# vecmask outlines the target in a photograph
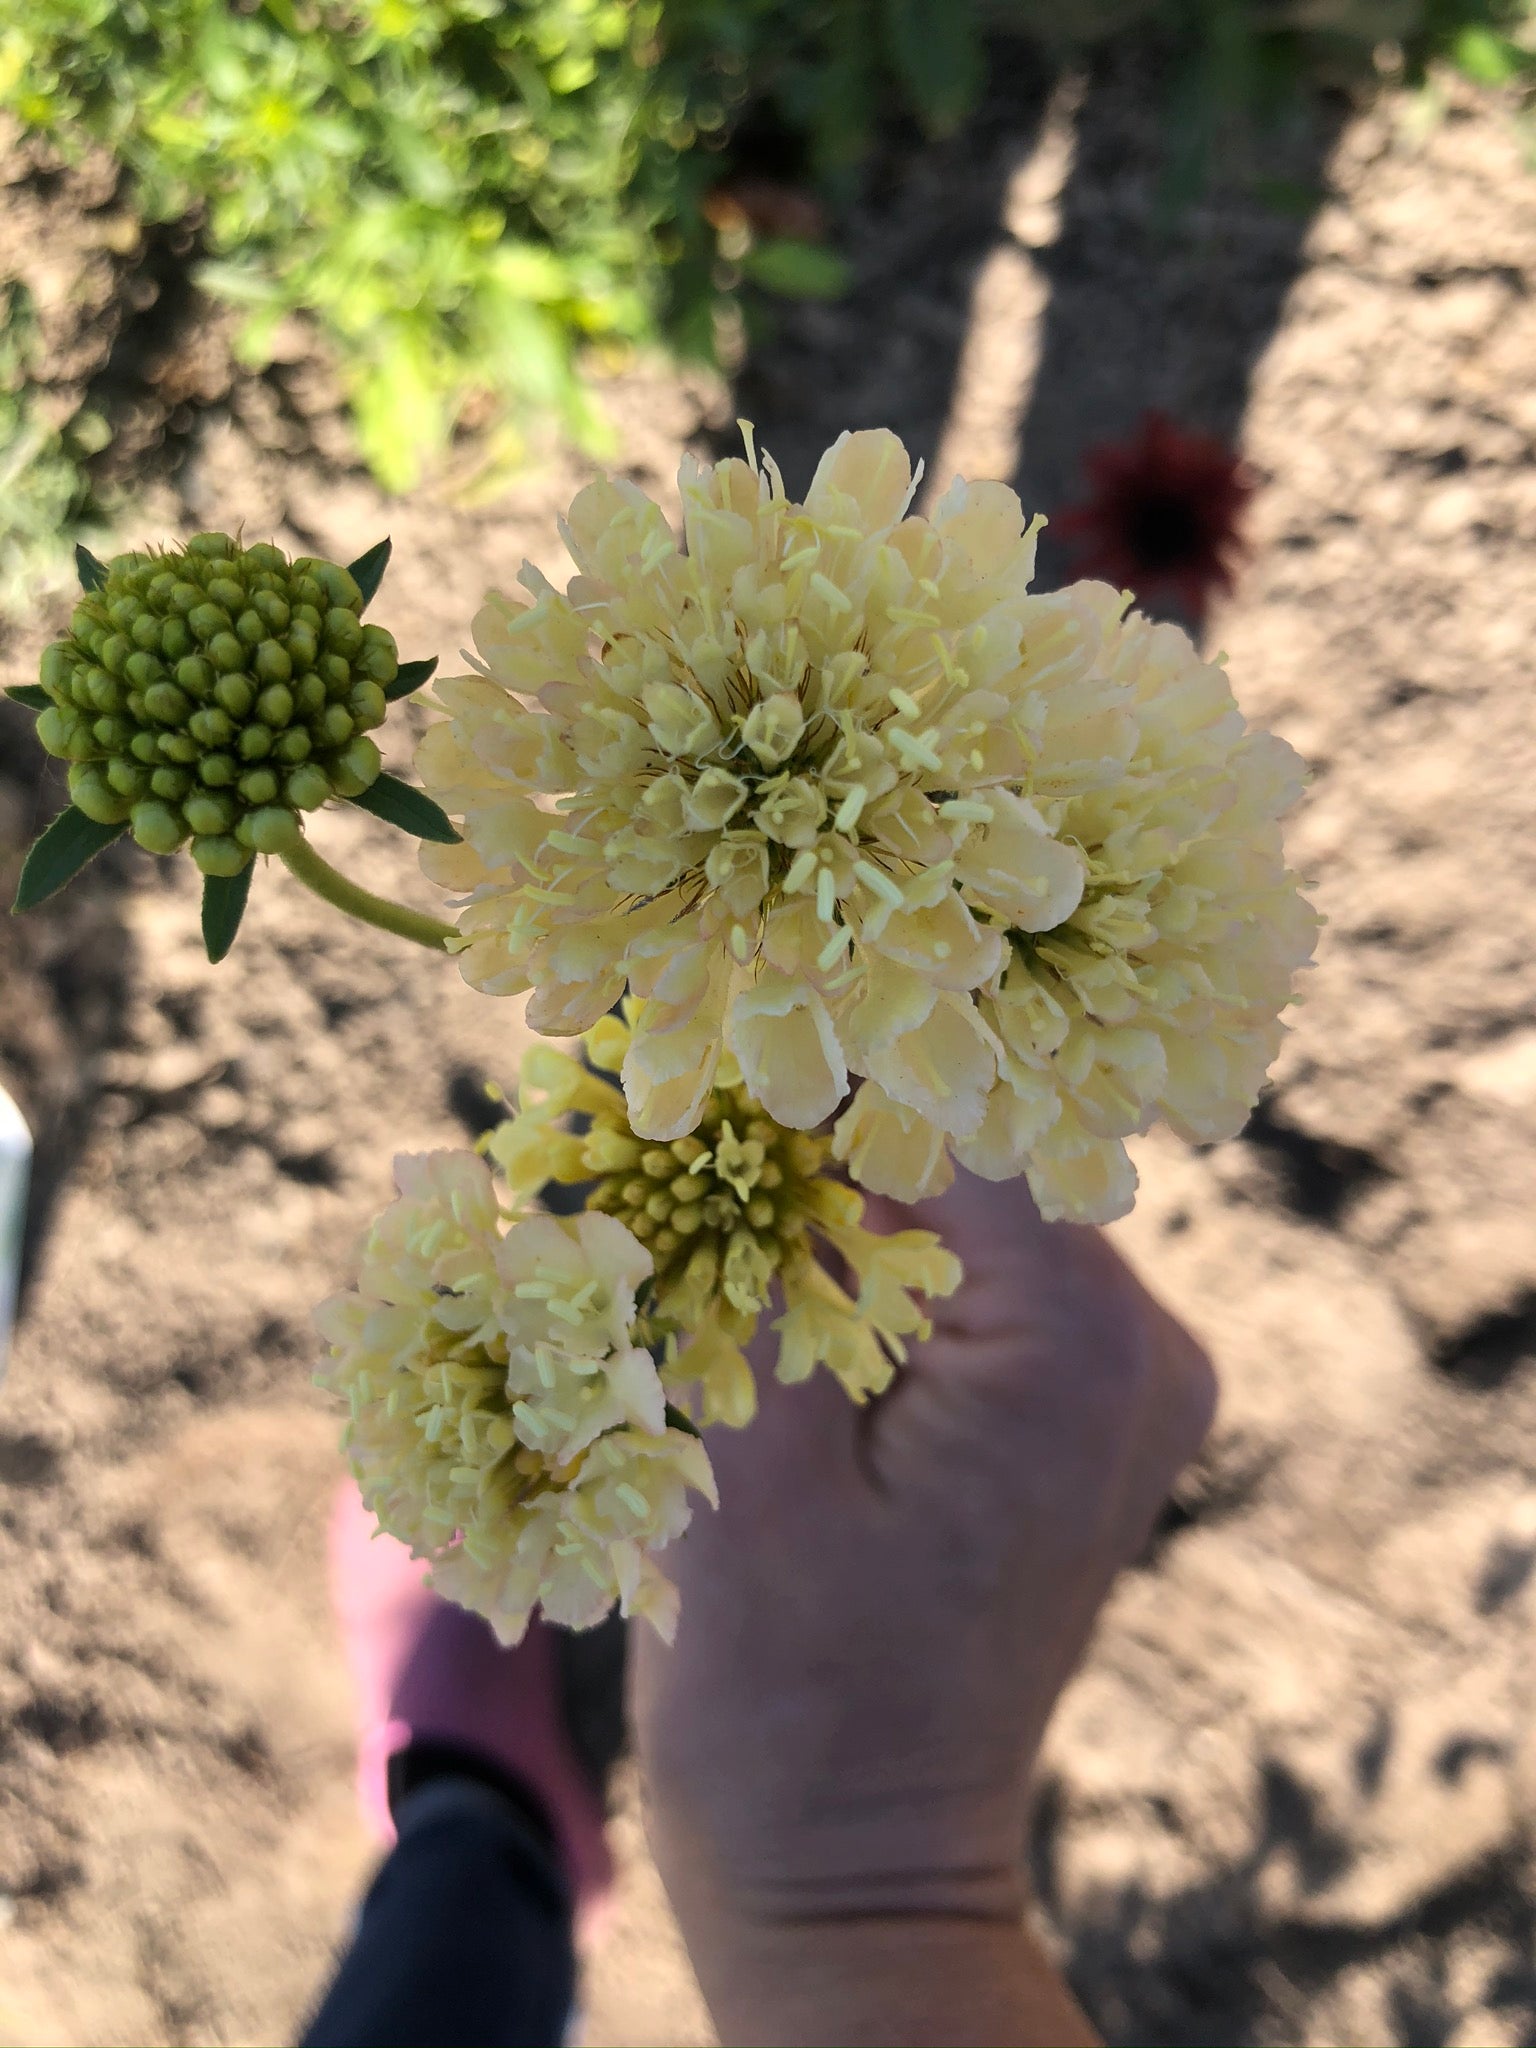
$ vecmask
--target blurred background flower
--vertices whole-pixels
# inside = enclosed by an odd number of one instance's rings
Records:
[[[1056,536],[1067,541],[1077,574],[1110,582],[1154,610],[1171,598],[1190,623],[1199,624],[1213,595],[1230,588],[1242,548],[1242,515],[1255,487],[1240,456],[1214,436],[1179,427],[1159,411],[1146,411],[1131,437],[1095,447],[1085,456],[1087,491],[1083,500],[1054,516]]]

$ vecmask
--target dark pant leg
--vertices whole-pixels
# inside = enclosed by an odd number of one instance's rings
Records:
[[[549,2048],[562,2040],[574,2000],[575,1968],[570,1898],[545,1838],[518,1806],[488,1785],[459,1775],[433,1777],[396,1805],[398,1839],[364,1899],[352,1945],[304,2038],[304,2048]]]

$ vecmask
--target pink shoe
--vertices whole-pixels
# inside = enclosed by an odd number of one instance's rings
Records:
[[[438,1741],[470,1752],[523,1786],[546,1814],[579,1911],[585,1920],[610,1887],[613,1871],[604,1836],[602,1795],[578,1757],[564,1721],[555,1631],[536,1619],[515,1649],[502,1649],[486,1622],[429,1592],[423,1582],[428,1568],[395,1539],[380,1533],[350,1479],[338,1490],[330,1523],[329,1556],[332,1597],[353,1679],[359,1726],[358,1793],[364,1816],[384,1841],[395,1840],[387,1787],[389,1760],[414,1742]]]

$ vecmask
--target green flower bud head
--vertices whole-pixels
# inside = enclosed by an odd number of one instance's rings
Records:
[[[247,813],[240,822],[237,835],[257,852],[275,855],[288,851],[297,843],[301,830],[293,811],[274,804]]]
[[[174,853],[187,837],[188,829],[179,812],[162,800],[148,799],[133,806],[130,818],[130,827],[137,842],[151,852],[166,854]]]
[[[205,875],[223,878],[231,878],[240,873],[252,856],[234,836],[217,835],[194,839],[192,849],[193,859]]]
[[[356,798],[376,782],[382,764],[368,733],[388,711],[384,688],[399,672],[395,643],[384,629],[361,621],[365,595],[347,569],[308,557],[291,560],[272,544],[245,547],[225,534],[197,535],[183,550],[124,553],[105,565],[105,581],[77,603],[67,636],[44,651],[39,681],[51,703],[38,715],[38,738],[48,752],[70,763],[70,798],[85,817],[103,826],[125,823],[139,845],[156,854],[173,853],[190,838],[194,859],[207,876],[232,877],[257,853],[283,854],[300,841],[300,815],[335,797]]]
[[[71,765],[68,775],[68,783],[72,802],[91,820],[105,824],[121,823],[128,818],[132,807],[129,800],[112,786],[101,767],[97,764]]]
[[[76,560],[83,592],[66,637],[44,650],[37,683],[8,690],[38,713],[37,733],[46,751],[67,762],[71,801],[27,851],[12,909],[25,912],[44,902],[125,831],[148,852],[169,856],[186,844],[203,876],[201,928],[210,961],[223,960],[240,929],[256,854],[280,857],[294,878],[342,912],[438,952],[457,944],[455,927],[368,891],[331,867],[305,839],[302,816],[334,799],[351,801],[403,831],[444,844],[458,839],[449,817],[424,793],[385,773],[370,731],[383,723],[390,704],[429,680],[435,659],[400,664],[390,633],[360,617],[384,575],[392,549],[386,537],[348,567],[206,532],[180,549],[130,552],[103,563],[77,545]]]
[[[331,793],[329,779],[317,765],[305,764],[288,776],[285,785],[285,794],[288,804],[299,810],[316,810],[327,801]]]

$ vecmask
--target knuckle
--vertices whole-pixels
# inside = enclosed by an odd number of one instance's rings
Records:
[[[1187,1446],[1185,1457],[1193,1456],[1207,1437],[1214,1423],[1219,1403],[1220,1387],[1218,1377],[1208,1353],[1185,1332],[1182,1356],[1178,1364],[1176,1401],[1182,1436]]]

